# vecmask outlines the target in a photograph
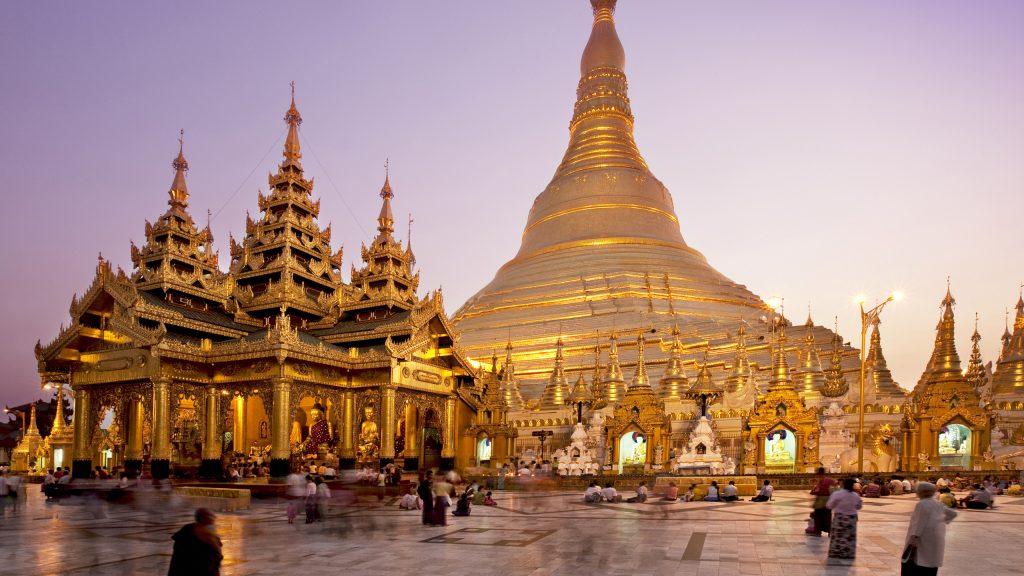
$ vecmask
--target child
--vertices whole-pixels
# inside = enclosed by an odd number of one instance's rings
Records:
[[[683,502],[690,502],[694,500],[695,496],[695,492],[696,484],[691,484],[689,488],[683,497]]]
[[[488,506],[497,506],[496,501],[492,497],[492,492],[488,490],[483,501],[483,505]]]

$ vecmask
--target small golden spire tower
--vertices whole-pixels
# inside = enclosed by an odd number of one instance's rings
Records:
[[[626,392],[626,386],[621,367],[619,361],[617,343],[617,337],[614,330],[610,336],[609,357],[609,361],[608,368],[602,381],[602,390],[604,398],[608,405],[614,405],[622,400]]]
[[[524,408],[525,404],[515,374],[512,351],[512,344],[510,340],[506,346],[506,353],[501,380],[500,391],[505,404],[509,410],[520,411]]]
[[[1008,337],[1004,334],[1002,352],[993,376],[993,391],[996,399],[1007,401],[1019,401],[1024,400],[1024,294],[1016,302],[1016,313],[1011,334],[1007,328]]]
[[[563,408],[569,393],[569,387],[564,370],[563,342],[560,336],[556,343],[556,351],[554,367],[547,385],[544,390],[540,402],[540,409],[545,410],[554,410]]]
[[[659,384],[659,395],[665,402],[674,401],[678,402],[684,400],[689,384],[682,358],[682,347],[679,340],[679,329],[674,326],[672,332],[673,337],[668,364],[665,369]]]
[[[930,466],[934,469],[944,466],[956,466],[970,470],[975,464],[982,465],[982,452],[990,445],[992,417],[987,408],[982,407],[979,393],[961,370],[961,362],[955,345],[955,322],[954,309],[955,301],[948,286],[941,304],[941,317],[938,325],[935,346],[927,367],[913,391],[908,409],[904,414],[903,428],[904,434],[903,467],[910,470],[921,470]]]
[[[803,394],[810,396],[819,395],[824,384],[824,374],[821,367],[821,362],[818,354],[813,331],[815,326],[811,316],[810,309],[808,309],[808,315],[805,324],[804,342],[799,354],[799,364],[795,371],[796,388]]]
[[[845,377],[842,366],[843,344],[842,339],[838,332],[837,319],[834,331],[833,344],[830,359],[830,363],[829,367],[825,369],[825,382],[822,388],[822,395],[829,398],[838,398],[844,396],[849,390],[849,385]]]
[[[637,340],[637,349],[638,351],[637,364],[630,388],[650,388],[650,384],[647,372],[645,360],[645,339],[644,334],[641,330]]]

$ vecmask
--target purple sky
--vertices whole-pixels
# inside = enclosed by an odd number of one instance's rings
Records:
[[[256,214],[256,194],[279,159],[289,81],[295,80],[303,124],[304,163],[322,201],[321,224],[334,223],[334,242],[345,244],[345,271],[374,226],[385,157],[390,157],[399,231],[411,211],[423,292],[442,284],[450,313],[493,277],[495,270],[516,252],[530,205],[549,180],[565,148],[581,53],[591,26],[587,0],[391,2],[247,3],[19,2],[7,4],[0,28],[3,196],[0,358],[0,403],[22,402],[39,395],[32,345],[55,337],[73,295],[90,284],[98,252],[129,270],[129,239],[143,240],[143,222],[164,212],[179,127],[185,129],[192,213],[200,223],[212,209],[215,237],[226,264],[228,232],[242,236],[246,210]],[[1006,307],[1015,303],[1024,272],[1021,224],[1024,207],[1024,34],[1024,3],[1015,1],[621,1],[615,17],[626,52],[638,144],[652,170],[673,192],[685,239],[718,269],[763,297],[785,296],[788,316],[802,322],[809,301],[817,321],[830,326],[834,315],[846,340],[858,339],[855,293],[882,298],[891,288],[905,289],[908,299],[885,310],[882,336],[895,378],[912,387],[927,361],[947,273],[958,303],[960,354],[966,360],[974,312],[980,313],[985,360],[995,359]]]

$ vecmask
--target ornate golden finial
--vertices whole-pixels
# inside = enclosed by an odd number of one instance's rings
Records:
[[[286,113],[284,120],[288,126],[288,132],[285,143],[283,155],[285,160],[280,167],[293,166],[301,171],[302,167],[299,161],[301,157],[301,149],[298,134],[298,128],[302,122],[302,118],[295,104],[295,90],[294,81],[291,82],[291,103],[290,107]]]
[[[649,381],[646,369],[645,358],[645,339],[643,330],[641,330],[638,336],[637,342],[638,350],[638,355],[637,366],[630,388],[643,387],[649,387]]]
[[[389,158],[386,158],[385,166],[385,182],[381,189],[380,194],[381,198],[386,200],[394,197],[394,195],[389,182]]]
[[[168,202],[171,206],[179,207],[183,208],[187,206],[187,202],[189,197],[185,180],[185,174],[189,169],[189,165],[183,154],[183,129],[181,129],[179,136],[179,153],[176,158],[172,161],[172,167],[175,171],[175,175],[169,193],[170,198]]]

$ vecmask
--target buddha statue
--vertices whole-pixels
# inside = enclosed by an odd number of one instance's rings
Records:
[[[379,442],[378,427],[375,421],[374,409],[373,405],[369,405],[364,408],[364,418],[360,426],[359,441],[359,455],[364,458],[373,458],[377,456],[379,449]]]
[[[321,404],[315,403],[311,411],[311,415],[313,420],[305,450],[306,454],[316,454],[320,445],[329,444],[331,437],[330,428],[324,415],[325,413],[324,407]]]

